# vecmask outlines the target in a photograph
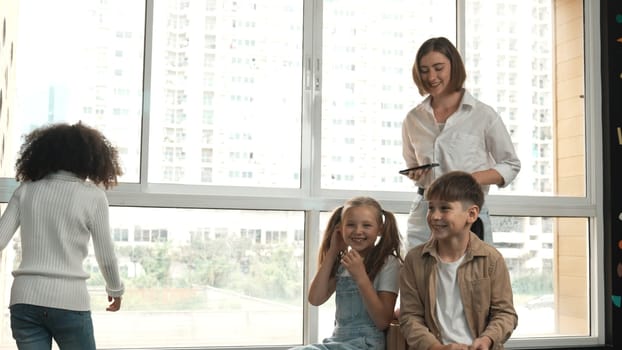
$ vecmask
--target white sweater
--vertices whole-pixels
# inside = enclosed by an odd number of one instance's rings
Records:
[[[85,281],[90,276],[83,268],[83,263],[88,253],[89,241],[92,237],[95,255],[100,270],[106,282],[106,290],[109,296],[117,297],[123,295],[124,287],[119,275],[118,267],[109,228],[108,202],[104,191],[93,184],[85,181],[66,171],[60,171],[37,181],[21,183],[12,196],[5,211],[0,219],[0,249],[4,249],[20,225],[22,254],[21,265],[13,272],[14,280],[11,291],[10,305],[22,303],[70,310],[83,311],[90,310],[90,300]]]

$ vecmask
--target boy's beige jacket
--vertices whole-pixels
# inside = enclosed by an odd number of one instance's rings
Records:
[[[457,277],[467,322],[474,339],[486,335],[494,341],[490,349],[501,350],[517,325],[518,317],[513,305],[513,298],[509,273],[503,257],[496,249],[480,240],[475,234],[471,233],[464,261],[458,269]],[[400,328],[411,350],[427,350],[433,345],[441,342],[441,336],[436,320],[435,306],[436,296],[437,261],[436,241],[432,239],[426,243],[412,249],[407,255],[400,274]]]

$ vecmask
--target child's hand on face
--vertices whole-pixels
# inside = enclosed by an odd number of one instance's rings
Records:
[[[346,254],[344,254],[341,260],[341,264],[346,268],[354,280],[357,281],[364,276],[368,276],[365,269],[364,261],[363,257],[354,249],[350,249]]]
[[[343,239],[340,228],[335,228],[332,234],[330,245],[330,250],[336,255],[337,255],[341,252],[346,250],[347,246]]]

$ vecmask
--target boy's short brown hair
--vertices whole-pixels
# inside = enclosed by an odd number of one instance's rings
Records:
[[[426,189],[425,193],[426,199],[439,199],[445,201],[452,202],[459,201],[463,203],[471,203],[477,205],[480,210],[484,203],[484,194],[480,184],[475,180],[471,174],[461,171],[453,171],[445,174],[438,178]]]

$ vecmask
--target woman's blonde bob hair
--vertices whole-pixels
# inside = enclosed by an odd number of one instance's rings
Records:
[[[466,79],[466,73],[463,61],[456,47],[445,37],[437,37],[426,40],[420,47],[417,53],[415,61],[412,68],[412,74],[413,80],[422,96],[428,95],[428,91],[426,87],[426,83],[422,80],[419,67],[422,57],[431,52],[438,52],[447,57],[451,65],[450,80],[449,87],[455,91],[459,91],[461,90]]]

